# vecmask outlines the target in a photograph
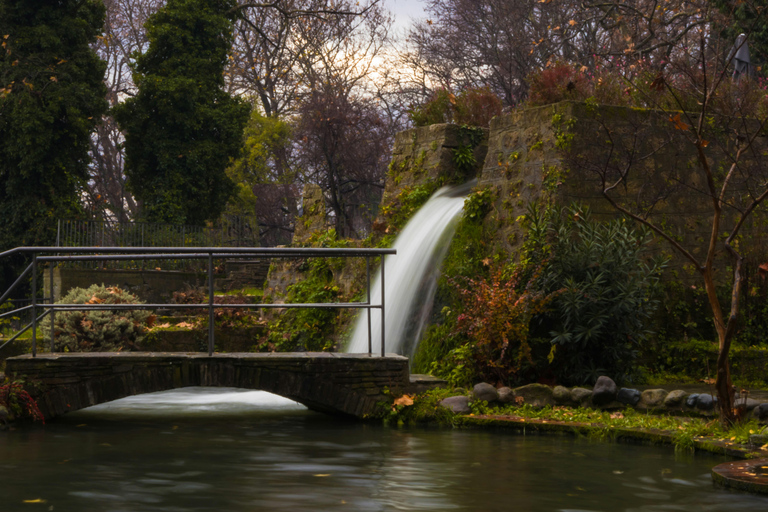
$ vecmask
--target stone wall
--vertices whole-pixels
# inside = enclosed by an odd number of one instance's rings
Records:
[[[172,302],[174,292],[197,287],[207,288],[207,277],[206,273],[158,270],[76,269],[78,268],[55,267],[53,271],[54,299],[57,301],[71,289],[76,287],[85,288],[95,284],[110,286],[117,286],[134,294],[147,303],[165,304]],[[214,290],[225,291],[247,287],[262,288],[265,282],[270,263],[269,259],[228,261],[225,264],[225,273],[214,276]],[[43,273],[43,292],[49,297],[50,283],[50,272],[46,269]]]
[[[95,284],[110,286],[117,286],[136,295],[142,300],[148,303],[169,303],[173,297],[173,292],[183,290],[187,287],[194,287],[203,286],[206,282],[206,274],[187,272],[148,270],[114,270],[62,268],[56,267],[53,272],[54,290],[54,297],[57,301],[71,289],[75,287],[86,288]],[[44,278],[44,288],[46,295],[50,289],[49,272],[47,269],[43,274]]]
[[[498,222],[500,232],[497,241],[504,251],[513,254],[521,247],[524,232],[521,223],[531,202],[550,202],[565,207],[576,201],[589,207],[596,218],[606,220],[620,215],[603,196],[599,172],[609,168],[614,173],[631,162],[636,170],[625,187],[619,187],[612,193],[617,199],[632,207],[656,204],[648,216],[699,258],[705,253],[711,230],[712,204],[696,160],[697,149],[687,138],[687,134],[666,118],[649,111],[622,107],[598,106],[572,102],[518,110],[492,120],[487,153],[478,188],[491,187],[498,194],[493,217],[489,222]],[[743,236],[740,246],[748,256],[760,259],[768,256],[768,237],[764,236],[768,218],[763,208],[755,212],[742,229]],[[657,249],[672,258],[671,267],[678,279],[694,273],[690,263],[676,254],[666,242],[660,242]],[[737,177],[727,198],[730,204],[741,208],[752,184],[748,180]],[[730,163],[725,153],[713,143],[704,149],[716,173],[721,173]],[[744,175],[761,162],[754,155],[743,159],[741,168]],[[733,224],[735,210],[726,208],[723,231],[727,232]],[[768,145],[762,137],[755,143],[755,155],[765,155]],[[724,248],[719,248],[719,255],[725,263]]]
[[[359,355],[323,353],[223,354],[208,355],[200,354],[130,353],[91,353],[87,354],[62,354],[14,357],[7,361],[6,374],[12,379],[23,379],[37,401],[45,418],[53,418],[79,409],[133,395],[190,386],[234,387],[267,391],[299,402],[313,409],[331,413],[361,417],[373,413],[378,402],[388,399],[388,389],[397,394],[409,386],[408,358],[392,355],[382,358]]]

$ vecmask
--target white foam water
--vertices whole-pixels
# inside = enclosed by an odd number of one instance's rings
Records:
[[[411,219],[397,238],[393,246],[397,251],[397,255],[385,256],[385,352],[410,356],[414,353],[430,314],[440,267],[463,210],[465,198],[474,182],[459,186],[444,187],[437,191]],[[367,315],[364,310],[358,317],[347,351],[351,353],[368,353],[368,322]],[[381,316],[379,310],[373,309],[371,313],[372,352],[379,353],[381,344]],[[380,273],[376,272],[371,291],[371,304],[381,304],[381,290]]]
[[[204,417],[213,415],[217,417],[226,416],[238,416],[251,413],[305,411],[306,407],[294,401],[263,391],[248,390],[237,388],[188,387],[177,389],[131,396],[84,409],[73,414],[94,415],[104,418],[116,416],[122,417],[165,416],[197,416]]]

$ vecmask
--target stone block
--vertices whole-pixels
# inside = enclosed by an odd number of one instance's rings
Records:
[[[590,401],[592,394],[592,390],[585,388],[577,387],[572,389],[570,393],[571,399],[575,403],[580,405],[584,405]]]
[[[682,390],[673,390],[664,398],[663,402],[663,406],[667,408],[676,408],[681,407],[685,404],[685,400],[689,394]]]
[[[709,394],[699,394],[696,401],[696,408],[700,410],[707,411],[713,410],[717,402],[716,398]]]
[[[522,397],[525,403],[538,407],[551,406],[555,404],[552,389],[546,385],[533,383],[520,387],[514,389],[514,392],[517,397]]]
[[[488,383],[477,383],[473,388],[473,398],[477,400],[482,400],[490,403],[499,400],[499,394],[495,387]]]
[[[638,402],[637,407],[641,409],[649,409],[661,407],[664,399],[668,393],[665,389],[650,389],[642,392],[640,401]]]
[[[593,388],[593,393],[591,398],[594,405],[603,406],[608,404],[616,400],[618,390],[614,381],[606,376],[600,376],[597,380],[595,385]]]
[[[632,406],[633,407],[637,405],[641,398],[641,393],[639,390],[630,388],[621,388],[617,394],[617,401],[623,404]]]
[[[465,396],[454,396],[441,400],[440,405],[449,409],[453,412],[457,414],[468,414],[472,411],[469,406],[469,397]]]
[[[558,405],[567,405],[572,403],[571,393],[569,389],[568,389],[563,386],[557,386],[553,388],[553,397],[555,401]]]
[[[497,390],[498,394],[498,398],[499,402],[505,404],[514,402],[515,398],[515,392],[510,388],[505,386],[500,388]]]

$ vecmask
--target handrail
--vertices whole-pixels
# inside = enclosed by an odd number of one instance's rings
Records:
[[[369,355],[372,355],[371,309],[380,309],[382,317],[381,326],[381,357],[385,356],[384,256],[397,254],[395,249],[366,248],[345,248],[223,247],[20,247],[0,253],[0,259],[16,254],[32,254],[32,262],[2,296],[6,298],[31,270],[33,278],[32,304],[0,315],[0,318],[26,310],[32,309],[32,321],[2,345],[1,349],[32,327],[32,356],[37,357],[37,321],[51,314],[51,353],[54,349],[54,320],[56,311],[81,310],[121,310],[166,308],[171,309],[194,309],[207,308],[209,313],[208,356],[212,356],[214,349],[214,310],[218,308],[235,308],[258,309],[269,308],[366,309],[369,327]],[[50,282],[50,304],[37,302],[37,265],[41,262],[51,262],[51,274],[54,262],[65,261],[114,260],[132,260],[181,259],[207,259],[208,303],[201,304],[54,304],[52,274]],[[347,257],[364,257],[366,261],[366,302],[330,303],[248,304],[213,304],[214,290],[213,259],[245,258],[293,258],[316,257],[326,258]],[[381,257],[381,305],[371,304],[371,284],[370,257]],[[38,316],[37,311],[41,309],[43,313]]]

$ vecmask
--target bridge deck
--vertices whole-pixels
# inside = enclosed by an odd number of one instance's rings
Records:
[[[329,353],[233,353],[208,355],[200,353],[155,353],[126,352],[122,353],[59,353],[17,356],[6,360],[6,372],[11,378],[24,379],[33,389],[45,418],[52,418],[78,409],[132,395],[189,386],[217,386],[264,390],[295,400],[317,410],[361,417],[373,412],[377,402],[386,399],[385,387],[395,393],[406,389],[409,384],[408,358],[393,354],[381,357],[364,354]]]

